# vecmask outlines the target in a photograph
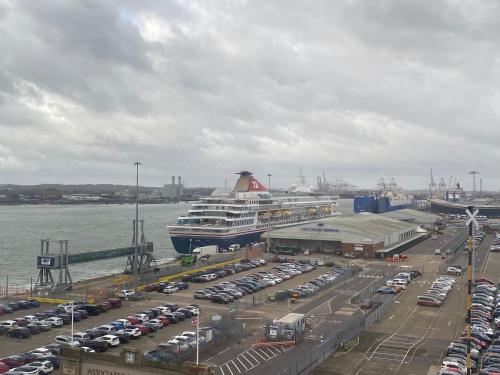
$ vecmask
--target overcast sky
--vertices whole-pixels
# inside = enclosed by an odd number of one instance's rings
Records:
[[[273,174],[272,185],[285,187],[295,182],[301,168],[311,185],[323,169],[330,180],[340,177],[362,187],[375,187],[380,177],[396,179],[404,188],[426,188],[432,167],[437,178],[455,176],[469,189],[472,179],[466,172],[475,169],[481,172],[485,189],[500,189],[498,170],[500,151],[500,1],[395,0],[391,1],[269,0],[131,1],[32,1],[4,0],[0,4],[0,183],[135,183],[134,160],[142,161],[141,184],[155,186],[169,182],[171,175],[183,175],[188,186],[223,186],[225,177],[232,186],[234,171],[251,170],[265,184],[268,172]]]

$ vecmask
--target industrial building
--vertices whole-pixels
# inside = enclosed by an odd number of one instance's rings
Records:
[[[172,176],[171,184],[165,184],[163,190],[163,197],[169,199],[173,200],[177,200],[181,198],[184,194],[182,181],[181,176],[178,176],[178,182],[176,185],[175,180],[175,176]]]
[[[286,246],[295,247],[303,251],[308,250],[313,253],[334,254],[350,254],[357,258],[377,259],[403,251],[429,236],[429,232],[419,226],[424,222],[431,222],[439,217],[435,215],[430,215],[412,210],[407,210],[403,218],[403,214],[398,215],[403,219],[398,220],[381,214],[358,214],[347,217],[330,218],[317,222],[311,222],[299,225],[287,227],[266,232],[262,235],[262,239],[268,241],[272,251],[278,246]]]

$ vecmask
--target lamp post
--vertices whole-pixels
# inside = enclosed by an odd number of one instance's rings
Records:
[[[138,171],[139,171],[139,167],[141,163],[137,161],[133,163],[136,167],[136,216],[134,229],[135,233],[135,240],[134,263],[134,292],[137,292],[138,280],[138,215],[139,217],[138,210],[138,180],[139,176]]]
[[[71,303],[71,342],[71,347],[73,347],[74,335],[74,302],[73,300],[69,303]]]

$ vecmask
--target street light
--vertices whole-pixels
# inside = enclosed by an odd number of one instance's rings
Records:
[[[136,216],[134,229],[135,233],[135,240],[134,263],[134,292],[137,292],[138,276],[138,215],[139,217],[138,210],[138,187],[139,167],[141,163],[137,161],[133,163],[136,167]]]

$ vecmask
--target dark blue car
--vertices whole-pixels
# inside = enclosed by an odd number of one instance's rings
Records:
[[[394,288],[390,287],[382,287],[384,288],[379,288],[377,291],[377,293],[386,294],[396,294],[397,292],[398,291]]]

